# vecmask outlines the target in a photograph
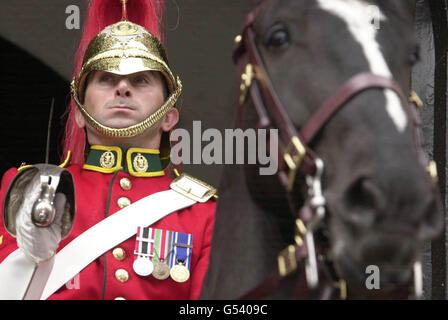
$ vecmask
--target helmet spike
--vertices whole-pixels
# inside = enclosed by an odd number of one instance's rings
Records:
[[[127,13],[127,9],[126,4],[128,0],[120,0],[122,3],[122,21],[126,21],[128,20]]]

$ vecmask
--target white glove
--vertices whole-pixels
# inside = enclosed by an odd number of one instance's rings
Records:
[[[49,259],[55,254],[61,240],[62,218],[66,201],[66,196],[62,193],[56,193],[54,198],[55,214],[53,223],[47,227],[37,227],[32,221],[31,217],[33,206],[40,196],[40,179],[33,179],[24,192],[30,197],[24,200],[16,216],[16,238],[18,246],[22,251],[36,263],[40,263]]]

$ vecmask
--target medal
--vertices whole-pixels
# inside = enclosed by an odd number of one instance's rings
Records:
[[[152,261],[150,259],[153,255],[154,246],[153,233],[153,229],[151,228],[138,227],[136,242],[134,253],[137,257],[133,264],[133,268],[136,274],[142,276],[149,276],[153,272],[154,268]]]
[[[168,278],[170,274],[170,267],[164,262],[167,260],[166,253],[169,255],[169,250],[171,242],[170,239],[171,232],[166,230],[156,229],[154,239],[154,256],[153,260],[154,266],[153,274],[154,278],[160,280],[164,280]]]
[[[155,262],[154,263],[154,269],[152,273],[153,277],[159,280],[163,280],[167,279],[170,275],[170,270],[169,266],[164,262],[159,261]]]
[[[143,276],[153,275],[155,279],[164,280],[170,277],[175,281],[180,283],[185,282],[190,278],[190,271],[193,234],[183,233],[145,227],[138,227],[136,242],[134,253],[137,256],[133,264],[133,268],[136,274]]]
[[[189,279],[190,273],[187,267],[186,267],[181,263],[179,261],[179,263],[171,268],[170,273],[171,278],[175,281],[181,283],[186,281]]]
[[[191,263],[192,242],[193,234],[188,234],[176,232],[174,236],[174,240],[173,247],[174,247],[173,252],[170,263],[171,268],[170,271],[170,277],[175,281],[180,283],[184,282],[188,280],[190,276],[189,268]]]
[[[149,259],[149,257],[138,256],[136,260],[134,261],[133,266],[135,273],[141,276],[148,276],[153,272],[154,268],[153,264]]]

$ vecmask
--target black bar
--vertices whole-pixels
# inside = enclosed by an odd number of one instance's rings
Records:
[[[436,1],[428,1],[430,7],[432,20],[434,38],[435,54],[434,102],[434,140],[433,149],[434,159],[437,165],[438,175],[438,181],[444,207],[445,209],[446,189],[446,174],[445,170],[446,166],[446,109],[447,97],[446,93],[447,87],[447,49],[448,29],[446,5],[446,0]],[[432,299],[442,300],[446,298],[446,244],[445,221],[442,235],[438,238],[432,241],[431,246],[432,280]]]

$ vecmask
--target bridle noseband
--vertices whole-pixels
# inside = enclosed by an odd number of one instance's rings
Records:
[[[239,104],[240,119],[242,119],[251,100],[258,116],[258,129],[272,127],[277,128],[279,133],[279,167],[278,175],[281,183],[285,189],[291,211],[296,220],[294,243],[290,245],[278,255],[278,269],[262,283],[244,295],[240,299],[260,299],[275,291],[286,276],[299,269],[305,272],[307,287],[299,284],[293,298],[307,298],[310,292],[319,289],[318,299],[336,298],[336,291],[340,292],[340,297],[345,298],[345,283],[341,280],[335,289],[335,281],[325,266],[319,262],[313,234],[321,225],[324,218],[326,201],[321,189],[321,179],[325,164],[309,146],[312,141],[331,118],[353,98],[362,92],[373,88],[390,89],[398,95],[411,123],[414,145],[422,164],[427,167],[429,162],[422,148],[419,130],[421,124],[415,109],[410,106],[397,82],[393,79],[371,73],[359,73],[350,78],[323,103],[299,131],[294,126],[274,89],[255,43],[255,35],[252,24],[270,0],[266,0],[246,16],[242,34],[236,38],[233,59],[237,65],[240,76],[240,91]],[[295,181],[298,174],[304,176],[308,190],[308,196],[303,207],[297,210],[292,194],[295,188]],[[414,267],[414,295],[419,298],[421,294],[421,265],[418,261]]]

